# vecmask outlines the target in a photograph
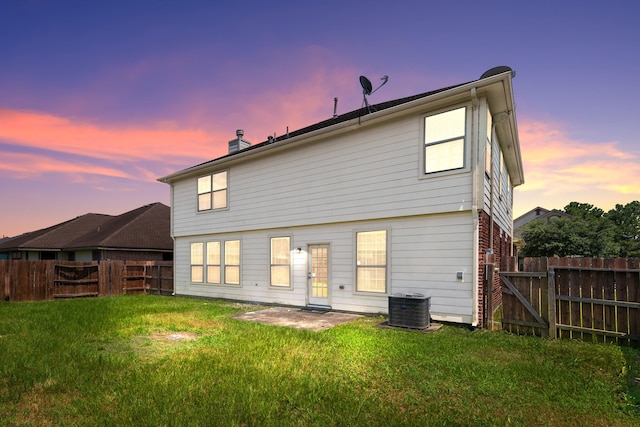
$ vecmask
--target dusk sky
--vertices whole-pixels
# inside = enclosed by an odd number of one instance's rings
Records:
[[[514,218],[537,206],[561,209],[571,201],[590,203],[605,210],[640,198],[640,0],[619,0],[607,2],[563,1],[331,1],[211,1],[165,0],[143,1],[3,0],[0,9],[0,238],[36,230],[91,212],[117,215],[155,201],[169,205],[169,186],[155,179],[223,155],[237,128],[245,130],[245,138],[253,143],[332,117],[334,96],[339,98],[338,114],[362,107],[362,91],[357,77],[364,74],[376,85],[385,74],[390,81],[369,98],[372,104],[478,79],[485,70],[501,64],[515,69],[514,92],[526,184],[515,189]]]

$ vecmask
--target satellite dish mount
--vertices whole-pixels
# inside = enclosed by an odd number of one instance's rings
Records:
[[[381,87],[386,84],[389,78],[386,74],[381,79],[383,82],[374,90],[371,82],[368,78],[364,76],[360,76],[359,78],[363,91],[363,103],[366,107],[368,112],[371,113],[371,108],[368,102],[367,96],[371,95]]]

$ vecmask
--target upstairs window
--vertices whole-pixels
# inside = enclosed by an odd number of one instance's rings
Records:
[[[466,119],[466,107],[461,107],[456,109],[425,117],[424,148],[424,173],[427,174],[464,168],[465,139]]]
[[[228,184],[227,175],[227,171],[225,171],[200,177],[197,182],[198,190],[198,211],[227,208],[227,188]]]

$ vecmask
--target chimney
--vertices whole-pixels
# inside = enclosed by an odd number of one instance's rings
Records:
[[[244,131],[241,129],[237,129],[236,134],[237,138],[228,142],[228,153],[231,154],[239,151],[249,147],[251,143],[242,139],[244,135]]]

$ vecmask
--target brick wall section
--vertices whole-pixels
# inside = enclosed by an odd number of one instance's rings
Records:
[[[489,247],[490,233],[490,217],[486,212],[482,211],[479,215],[479,240],[478,244],[479,258],[478,285],[479,290],[478,309],[478,313],[481,327],[484,319],[485,295],[488,290],[484,287],[486,251]],[[493,257],[495,266],[501,266],[503,260],[510,256],[512,243],[511,237],[507,231],[501,229],[499,225],[494,220],[493,225]],[[493,302],[493,308],[496,309],[500,306],[502,295],[501,282],[498,274],[494,275],[493,287],[494,291],[492,296]]]

